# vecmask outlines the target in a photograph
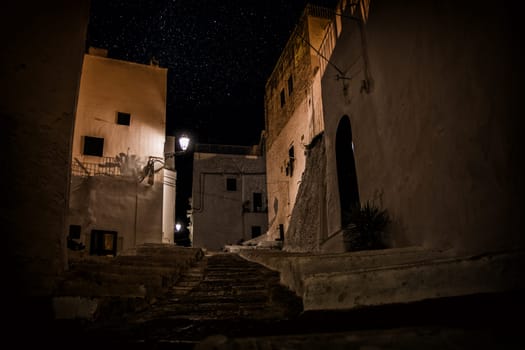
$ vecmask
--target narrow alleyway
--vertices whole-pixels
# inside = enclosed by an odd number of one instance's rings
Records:
[[[206,256],[181,276],[177,284],[171,288],[167,294],[160,297],[149,309],[96,323],[85,329],[85,336],[97,343],[131,344],[174,344],[191,347],[208,336],[220,334],[227,337],[256,336],[279,333],[279,325],[295,318],[302,312],[302,301],[296,295],[279,284],[279,274],[256,263],[250,262],[233,253],[213,253]]]
[[[520,349],[524,342],[518,337],[523,328],[504,315],[511,309],[524,310],[521,293],[470,296],[462,298],[452,298],[408,304],[390,305],[352,310],[303,312],[302,300],[279,283],[279,274],[259,264],[246,260],[234,253],[209,253],[184,272],[175,284],[149,307],[135,312],[105,315],[95,322],[62,324],[47,336],[54,339],[59,348],[92,349],[221,349],[225,350],[242,349],[349,349],[373,348],[378,349]]]

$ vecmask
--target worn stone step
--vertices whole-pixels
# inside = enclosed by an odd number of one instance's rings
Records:
[[[191,279],[199,279],[203,277],[204,273],[204,271],[194,271],[196,272],[191,271],[189,272],[185,272],[183,275],[184,278]]]
[[[222,293],[214,293],[198,294],[192,293],[192,303],[238,303],[261,302],[266,302],[268,299],[268,293],[258,293],[242,294],[234,295],[221,292]]]
[[[170,294],[182,295],[186,294],[191,291],[194,287],[195,286],[182,286],[179,285],[172,287],[170,291]]]
[[[193,279],[189,280],[183,279],[179,279],[175,284],[174,286],[184,286],[188,287],[189,286],[193,286],[193,287],[197,286],[202,282],[201,280]]]
[[[240,285],[236,285],[232,286],[232,289],[239,291],[258,290],[268,289],[268,284],[264,283],[259,283],[261,284]]]
[[[219,267],[211,265],[208,265],[207,269],[206,270],[210,273],[219,272],[249,272],[256,273],[262,271],[263,271],[260,266],[249,267],[245,266],[237,266]]]
[[[181,324],[190,320],[192,325],[196,329],[203,326],[203,322],[232,322],[239,319],[254,320],[279,320],[302,311],[297,308],[298,303],[289,302],[289,296],[279,282],[279,274],[256,263],[251,263],[235,254],[220,254],[218,255],[208,255],[187,269],[178,279],[172,287],[147,310],[133,315],[126,316],[124,323],[145,322],[160,324],[170,320],[177,324]]]
[[[205,275],[203,281],[203,282],[219,284],[223,283],[224,284],[228,284],[234,282],[244,284],[257,283],[263,281],[270,280],[264,276],[247,276],[243,277],[237,276],[238,277],[231,276],[227,277],[221,276],[211,276]]]
[[[249,272],[237,271],[232,272],[232,271],[211,272],[207,271],[206,273],[206,277],[210,279],[213,278],[249,278],[265,276],[264,274],[258,273]]]
[[[176,318],[205,319],[213,319],[229,317],[244,317],[253,314],[259,318],[263,317],[262,313],[270,314],[271,312],[266,303],[251,303],[247,304],[227,303],[202,303],[198,305],[199,306],[187,304],[172,305],[170,308],[153,310],[142,315],[142,319]]]

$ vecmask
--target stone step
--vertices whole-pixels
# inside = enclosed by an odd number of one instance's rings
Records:
[[[72,273],[67,275],[61,283],[59,288],[56,294],[63,296],[69,295],[70,296],[100,297],[105,296],[152,296],[157,295],[169,285],[167,278],[160,275],[124,275],[109,273],[79,274]]]
[[[525,251],[486,254],[481,256],[468,256],[464,257],[435,259],[431,261],[408,263],[377,267],[364,267],[351,271],[313,274],[306,277],[304,281],[304,294],[305,310],[345,310],[382,305],[406,303],[443,298],[449,298],[484,293],[488,294],[509,291],[520,291],[525,290],[525,282],[522,267],[525,261]]]
[[[225,271],[230,272],[236,272],[234,271],[243,272],[250,272],[255,273],[260,272],[265,270],[260,267],[262,266],[247,267],[249,266],[224,266],[220,267],[209,264],[207,268],[208,273],[219,272],[219,273]]]
[[[184,272],[183,277],[189,279],[201,279],[204,274],[204,270],[200,270],[202,271],[188,271]]]
[[[203,267],[199,266],[198,262],[204,255],[201,249],[179,247],[175,249],[168,245],[161,245],[154,247],[145,247],[149,255],[144,255],[144,250],[139,248],[116,257],[101,257],[82,254],[72,255],[68,262],[70,267],[61,277],[55,295],[53,309],[54,313],[64,318],[69,315],[73,318],[93,317],[107,311],[98,309],[105,305],[116,305],[120,303],[119,308],[126,311],[136,311],[136,300],[141,300],[140,305],[147,305],[168,292],[170,286],[182,278],[185,270],[191,269],[192,273],[200,270],[192,268],[196,266],[202,271]],[[84,307],[83,305],[89,305],[84,308],[90,311],[80,313],[74,310]],[[197,281],[192,287],[199,285]]]
[[[300,302],[290,302],[291,298],[296,297],[279,284],[279,278],[278,274],[256,263],[251,263],[234,254],[206,255],[202,260],[195,262],[184,271],[170,288],[161,296],[156,298],[154,303],[146,310],[125,316],[120,324],[127,324],[152,322],[148,324],[160,324],[170,320],[179,325],[189,320],[195,329],[203,326],[203,322],[234,322],[240,319],[253,320],[278,320],[287,318],[292,314],[298,314],[301,310],[297,305],[303,306]]]
[[[268,294],[259,292],[257,293],[231,294],[222,292],[218,293],[210,293],[208,292],[200,294],[193,292],[191,294],[192,299],[192,303],[196,304],[197,303],[239,303],[262,302],[266,302],[268,299]]]
[[[177,280],[176,286],[185,287],[193,287],[199,285],[201,280],[199,279],[187,279],[183,278],[178,281]]]
[[[172,287],[170,291],[170,295],[174,294],[175,295],[184,295],[191,291],[194,287],[195,286],[184,286],[178,285],[173,287]]]
[[[140,319],[160,319],[164,318],[193,319],[216,319],[238,317],[244,317],[252,315],[252,314],[258,318],[262,318],[264,313],[269,313],[270,310],[265,303],[251,303],[247,304],[229,303],[200,303],[196,305],[195,304],[184,304],[170,305],[169,308],[151,310],[141,315]]]
[[[205,275],[203,280],[204,282],[220,284],[228,284],[234,282],[238,282],[242,284],[247,284],[261,282],[269,280],[266,276],[252,276],[254,275],[240,277],[238,276],[211,276]]]

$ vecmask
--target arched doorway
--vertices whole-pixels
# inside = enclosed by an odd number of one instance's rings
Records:
[[[352,138],[352,131],[349,117],[345,115],[340,119],[336,134],[336,158],[341,214],[341,222],[342,226],[346,226],[348,223],[348,215],[353,205],[359,203],[359,196],[354,154]]]

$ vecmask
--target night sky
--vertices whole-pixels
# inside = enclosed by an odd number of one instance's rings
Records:
[[[91,0],[91,10],[86,45],[108,49],[108,57],[146,64],[153,58],[163,67],[168,69],[167,106],[167,135],[177,135],[182,131],[190,133],[194,142],[220,144],[251,145],[259,143],[260,135],[264,127],[264,86],[307,2],[333,8],[338,0],[103,0]],[[184,170],[192,160],[184,157],[177,157],[178,183],[177,216],[184,216],[187,198],[191,193],[191,184],[187,182],[192,173]]]

